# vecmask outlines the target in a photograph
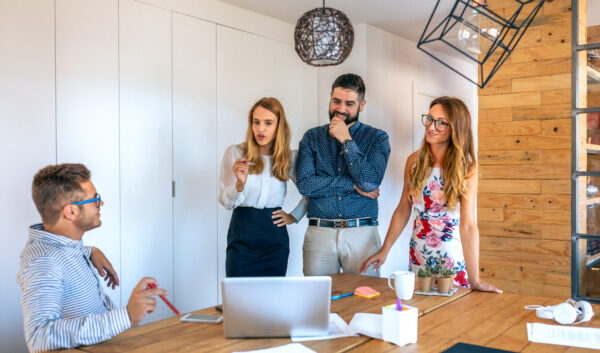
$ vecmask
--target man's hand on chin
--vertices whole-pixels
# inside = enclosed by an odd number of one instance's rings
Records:
[[[329,132],[331,136],[335,138],[342,144],[345,140],[351,139],[348,126],[346,125],[345,121],[338,117],[334,117],[331,121],[329,128]]]

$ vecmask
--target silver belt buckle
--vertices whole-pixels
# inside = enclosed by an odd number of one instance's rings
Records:
[[[346,228],[347,226],[347,221],[345,220],[338,220],[334,221],[334,227],[337,228]]]

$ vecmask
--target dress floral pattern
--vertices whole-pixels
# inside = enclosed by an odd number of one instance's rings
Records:
[[[438,262],[441,255],[444,259],[444,268],[451,264],[456,274],[453,285],[469,287],[459,230],[460,218],[460,206],[457,202],[456,208],[452,210],[448,208],[443,190],[443,184],[440,172],[440,168],[434,167],[427,181],[422,193],[422,197],[415,195],[411,196],[415,213],[414,229],[410,242],[409,270],[418,274],[419,268],[434,267]]]

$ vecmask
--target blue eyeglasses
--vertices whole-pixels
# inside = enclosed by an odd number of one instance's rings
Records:
[[[79,205],[95,202],[97,208],[98,207],[99,209],[101,202],[101,198],[100,194],[96,193],[94,196],[94,198],[86,200],[74,202],[70,204],[73,205]]]

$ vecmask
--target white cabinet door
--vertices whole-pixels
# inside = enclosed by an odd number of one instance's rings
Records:
[[[56,65],[57,159],[58,163],[84,163],[92,173],[92,179],[105,204],[101,211],[102,226],[85,234],[83,239],[86,245],[92,245],[101,249],[109,259],[117,272],[121,274],[120,260],[121,256],[120,220],[119,165],[119,113],[118,50],[118,0],[101,1],[89,0],[62,0],[56,2]],[[106,287],[105,291],[117,305],[120,305],[121,286],[113,290]]]
[[[172,118],[171,37],[171,12],[129,0],[121,0],[119,17],[120,85],[120,159],[121,205],[122,291],[122,303],[126,303],[133,288],[143,276],[156,277],[161,287],[173,294],[173,209],[172,186]],[[146,317],[145,323],[174,315],[160,300],[155,312]]]
[[[308,129],[318,126],[318,98],[326,99],[328,97],[319,97],[316,89],[317,85],[318,69],[302,62],[295,51],[293,44],[277,42],[273,41],[274,51],[276,59],[275,74],[275,89],[273,95],[279,98],[285,110],[292,133],[291,148],[297,150],[300,140]],[[303,260],[302,247],[306,230],[309,225],[305,216],[299,223],[287,226],[290,243],[290,252],[287,272],[287,276],[303,276]],[[294,209],[301,197],[295,185],[290,180],[288,184],[287,195],[283,207],[284,211],[289,212]]]
[[[216,25],[188,16],[173,14],[173,169],[176,186],[174,202],[174,297],[177,308],[183,313],[206,307],[217,303],[217,210],[218,167],[216,127]]]
[[[0,317],[0,334],[1,350],[8,352],[26,352],[20,306],[20,289],[14,281],[19,268],[19,256],[26,242],[28,226],[41,221],[31,198],[31,184],[34,174],[41,168],[56,161],[55,101],[54,5],[52,1],[22,0],[18,1],[0,0],[0,161],[3,173],[0,185],[0,224],[2,224],[0,256],[0,265],[5,275],[1,297],[2,313]]]
[[[248,123],[248,112],[252,105],[260,98],[266,96],[277,96],[279,92],[274,92],[275,70],[275,57],[272,44],[269,39],[222,26],[217,26],[217,144],[218,172],[225,149],[230,145],[239,143],[244,141]],[[227,242],[227,234],[231,212],[226,210],[215,200],[218,206],[218,281],[225,277],[225,253]]]
[[[262,97],[275,97],[282,103],[292,130],[292,149],[297,149],[299,141],[307,129],[317,125],[317,70],[303,63],[297,58],[292,44],[281,42],[229,28],[218,26],[217,31],[217,144],[219,163],[227,146],[244,141],[248,122],[248,113],[253,103]],[[288,275],[302,275],[301,247],[306,226],[305,220],[299,224],[288,227],[291,248],[288,269]],[[219,280],[225,276],[225,252],[227,241],[227,233],[231,213],[219,205],[218,213],[219,217],[218,239],[219,257]],[[284,210],[289,211],[295,206],[301,196],[290,182],[288,189],[288,196],[284,204]]]

